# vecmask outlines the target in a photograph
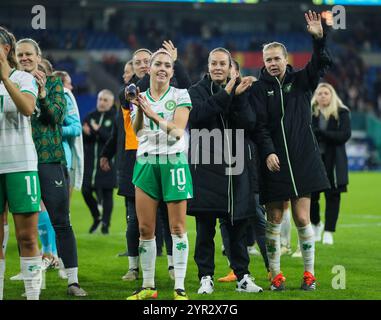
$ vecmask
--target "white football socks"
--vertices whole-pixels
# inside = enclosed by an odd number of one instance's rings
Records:
[[[307,271],[313,274],[314,274],[314,263],[315,249],[314,232],[311,223],[309,223],[309,224],[303,227],[298,227],[297,229],[298,231],[300,247],[303,258],[305,271]]]
[[[34,257],[20,257],[20,264],[21,270],[23,277],[25,289],[27,300],[39,300],[40,291],[41,287],[42,275],[42,256],[36,256]]]
[[[139,240],[139,255],[142,271],[143,279],[143,283],[142,287],[147,288],[147,287],[154,288],[155,286],[155,267],[157,251],[156,246],[156,239],[155,238],[148,240]]]
[[[271,274],[273,278],[280,273],[280,255],[281,257],[280,250],[280,238],[281,224],[275,224],[267,221],[266,228],[266,247],[269,264]]]
[[[128,256],[129,265],[129,269],[139,269],[139,256]]]
[[[0,259],[0,300],[3,300],[4,281],[5,267],[5,261],[4,259]]]
[[[76,283],[77,284],[79,283],[78,278],[78,267],[73,267],[75,268],[65,268],[65,272],[68,278],[68,286],[69,286]]]
[[[186,276],[187,264],[189,249],[189,245],[187,236],[187,232],[179,236],[175,234],[172,234],[173,247],[172,251],[173,257],[173,262],[175,278],[175,282],[174,289],[180,289],[185,290],[184,284],[185,276]]]

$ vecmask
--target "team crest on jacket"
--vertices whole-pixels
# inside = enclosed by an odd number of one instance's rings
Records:
[[[104,124],[106,128],[107,127],[110,127],[112,125],[112,121],[108,119],[109,120],[106,120]]]
[[[176,107],[176,102],[174,100],[170,100],[165,103],[165,108],[169,111],[171,111],[175,109]]]
[[[292,83],[287,83],[289,84],[285,84],[283,87],[283,91],[286,93],[289,93],[290,92],[292,87]]]

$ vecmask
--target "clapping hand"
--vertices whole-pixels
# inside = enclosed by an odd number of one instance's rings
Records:
[[[38,94],[40,99],[42,99],[46,97],[46,92],[45,88],[46,82],[46,76],[44,72],[37,70],[36,70],[32,72],[32,73],[35,78],[38,85]]]
[[[7,60],[7,58],[3,48],[0,48],[0,80],[2,81],[6,80],[9,76],[11,69]]]

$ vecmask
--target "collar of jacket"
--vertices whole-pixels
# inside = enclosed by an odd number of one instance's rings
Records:
[[[270,75],[267,71],[265,67],[262,67],[259,78],[259,80],[263,80],[267,82],[278,84],[276,77]],[[283,81],[283,83],[287,83],[288,81],[289,76],[294,72],[292,66],[288,64],[286,68],[286,72]]]
[[[212,80],[209,73],[207,73],[203,78],[201,81],[202,85],[203,85],[208,88],[210,95],[213,95],[217,93],[223,89],[227,85],[220,85],[213,81]],[[229,78],[228,78],[226,83],[231,79]]]

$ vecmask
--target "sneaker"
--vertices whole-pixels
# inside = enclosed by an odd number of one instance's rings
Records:
[[[155,299],[158,297],[158,293],[156,289],[157,288],[141,288],[137,290],[130,296],[126,298],[128,299],[126,300],[140,300]]]
[[[102,223],[101,232],[101,233],[105,235],[109,234],[109,227],[107,225],[103,224]]]
[[[311,291],[316,290],[316,279],[312,274],[311,272],[305,271],[303,275],[303,280],[302,282],[301,289],[307,291]]]
[[[189,298],[186,293],[185,290],[181,289],[175,289],[174,292],[174,300],[189,300]]]
[[[87,293],[87,292],[80,287],[79,284],[75,283],[70,285],[69,285],[67,290],[67,294],[71,296],[82,297],[89,295]]]
[[[301,258],[302,256],[302,254],[299,245],[296,250],[291,256],[293,258]]]
[[[100,225],[101,221],[100,219],[98,220],[94,220],[93,224],[92,225],[89,230],[90,235],[91,234],[95,232],[96,232],[96,231]]]
[[[200,287],[198,290],[198,294],[212,294],[214,290],[214,284],[211,276],[203,276],[200,281],[201,286]]]
[[[255,284],[254,282],[254,278],[250,275],[249,274],[245,274],[243,278],[239,282],[237,281],[236,291],[240,292],[255,293],[263,292],[263,289]]]
[[[129,269],[127,273],[122,277],[122,280],[127,281],[133,281],[138,280],[139,276],[139,269]]]
[[[320,242],[322,238],[322,234],[323,230],[324,227],[322,223],[320,221],[320,223],[316,225],[312,224],[312,225],[314,232],[314,238],[315,242]]]
[[[286,278],[284,277],[282,273],[280,273],[272,279],[270,289],[273,291],[284,291],[285,289],[285,284]]]
[[[281,255],[289,255],[293,252],[292,251],[291,247],[287,246],[281,246]]]
[[[11,277],[10,280],[13,281],[21,281],[23,280],[23,276],[21,272],[16,275]]]
[[[175,277],[174,266],[169,266],[168,269],[169,276],[171,280],[175,280]]]
[[[47,255],[42,257],[42,270],[54,269],[59,264],[58,259],[51,255],[49,256]]]
[[[254,245],[252,246],[248,246],[247,249],[249,255],[253,255],[258,256],[260,255],[260,253],[256,248]]]
[[[218,282],[232,282],[237,281],[237,279],[236,275],[235,275],[233,270],[232,270],[224,277],[222,277],[218,279]]]
[[[334,241],[333,243],[333,232],[328,231],[324,231],[323,235],[323,239],[322,243],[325,244],[329,245],[333,245]]]

